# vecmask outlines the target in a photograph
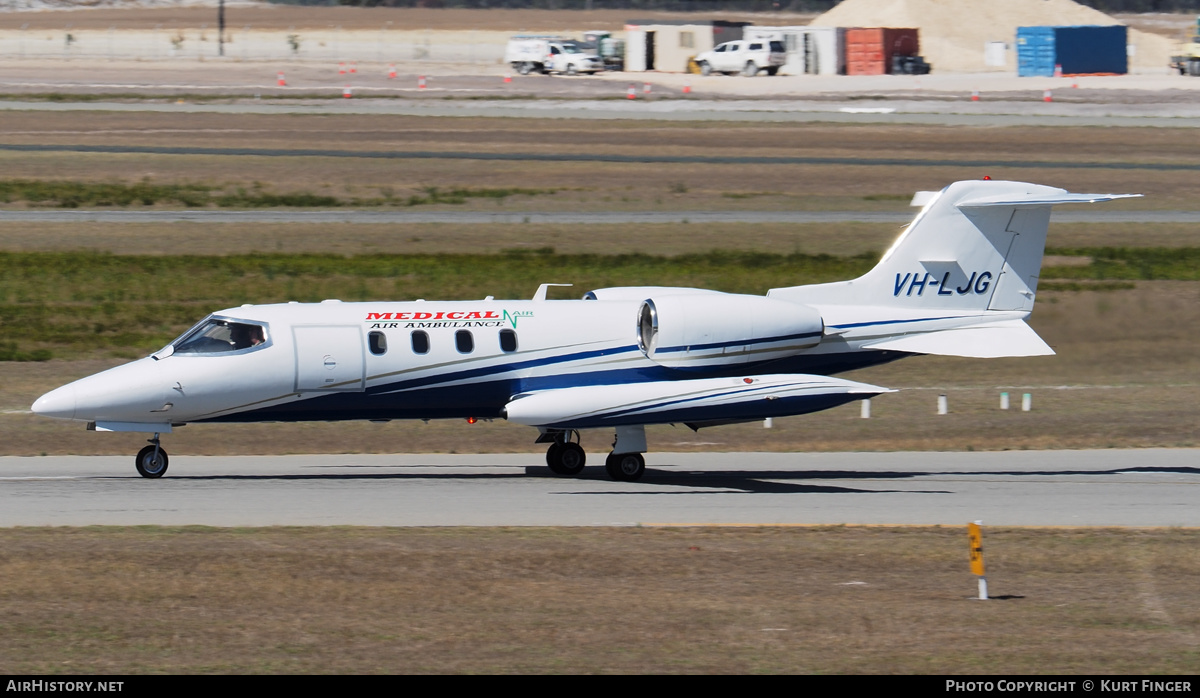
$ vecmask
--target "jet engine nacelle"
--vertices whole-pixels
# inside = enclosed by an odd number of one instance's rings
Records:
[[[693,295],[665,295],[646,299],[639,307],[637,334],[639,347],[646,356],[660,365],[676,368],[684,368],[751,363],[788,357],[819,344],[824,330],[824,323],[818,311],[808,306],[758,296],[725,294],[697,294]]]

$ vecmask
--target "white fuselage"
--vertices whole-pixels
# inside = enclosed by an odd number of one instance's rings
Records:
[[[694,366],[678,367],[678,353],[667,366],[653,360],[639,347],[637,317],[641,302],[620,300],[526,301],[489,301],[287,304],[248,306],[216,312],[210,319],[257,323],[265,329],[265,342],[254,347],[205,353],[183,353],[172,348],[73,383],[43,396],[34,407],[40,414],[107,425],[141,425],[168,432],[170,424],[203,421],[277,421],[467,417],[494,418],[516,394],[581,386],[618,385],[752,374],[756,372],[828,374],[898,358],[902,353],[864,350],[861,345],[892,335],[977,322],[976,314],[914,312],[898,318],[894,308],[882,315],[859,307],[845,317],[846,328],[827,323],[825,335],[805,349],[767,354],[763,362],[750,351],[738,362],[723,354],[703,353]],[[753,297],[711,294],[725,300]]]

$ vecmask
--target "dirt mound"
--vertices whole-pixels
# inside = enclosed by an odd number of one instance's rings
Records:
[[[1111,16],[1069,0],[937,0],[845,0],[837,6],[813,20],[813,26],[866,27],[919,27],[922,53],[938,71],[971,72],[1016,70],[1015,50],[1008,51],[1008,65],[1004,68],[986,66],[984,62],[984,47],[987,42],[999,41],[1014,44],[1017,26],[1103,25],[1123,24]],[[1135,47],[1131,60],[1131,70],[1166,70],[1171,43],[1168,39],[1130,29],[1128,41]]]

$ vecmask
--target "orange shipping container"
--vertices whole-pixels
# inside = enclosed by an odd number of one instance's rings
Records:
[[[877,75],[890,73],[894,56],[919,56],[919,45],[918,30],[914,28],[852,28],[845,31],[846,73],[850,75]]]

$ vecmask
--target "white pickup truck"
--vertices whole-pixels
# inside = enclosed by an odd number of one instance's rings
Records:
[[[755,76],[764,69],[768,75],[775,75],[786,62],[787,57],[782,41],[752,40],[738,40],[723,43],[696,56],[694,60],[703,75],[709,75],[714,72],[729,74],[739,73],[748,77]]]
[[[585,53],[571,40],[547,37],[528,37],[518,36],[511,38],[506,47],[505,62],[509,63],[515,71],[523,75],[533,72],[573,75],[583,73],[592,74],[605,70],[603,59],[592,53]]]

